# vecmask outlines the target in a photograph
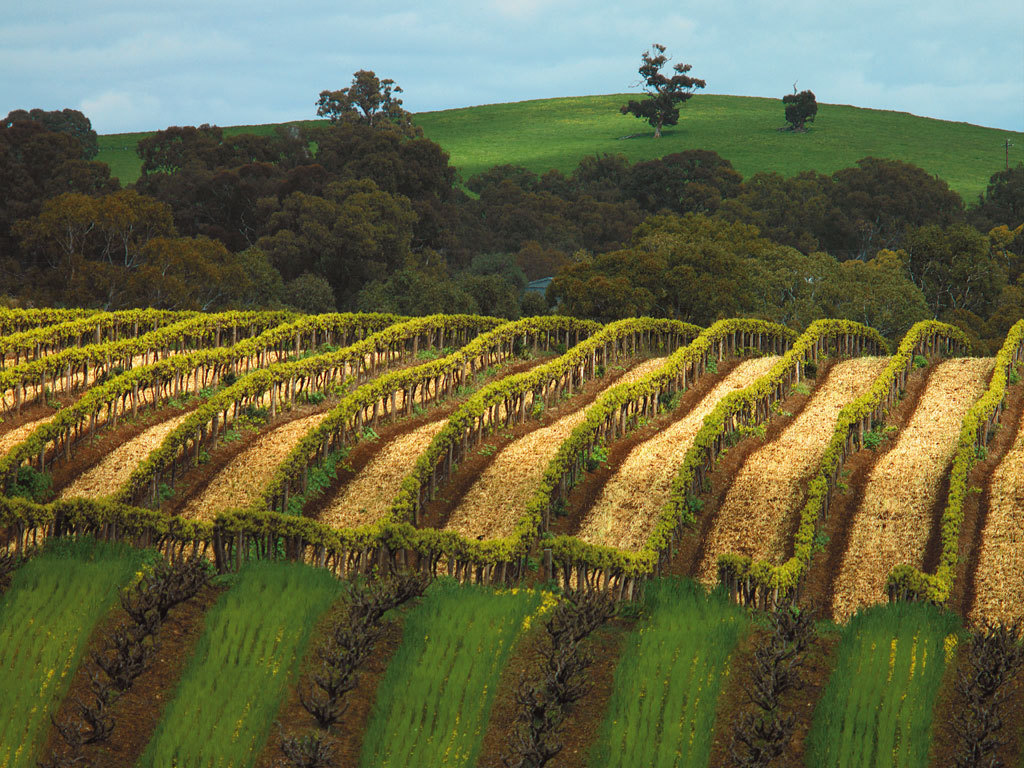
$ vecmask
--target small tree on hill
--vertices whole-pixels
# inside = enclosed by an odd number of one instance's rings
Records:
[[[703,88],[707,85],[704,80],[689,77],[686,73],[692,69],[691,65],[681,63],[674,65],[673,70],[676,74],[671,77],[662,74],[661,70],[670,59],[665,55],[666,46],[655,43],[652,47],[657,53],[652,56],[651,51],[644,52],[639,72],[643,79],[644,89],[649,97],[643,101],[631,100],[620,108],[621,114],[632,114],[636,117],[647,120],[655,129],[655,138],[660,138],[662,127],[666,125],[677,125],[679,116],[679,106],[692,97],[695,88]]]
[[[362,70],[355,72],[350,87],[335,91],[322,91],[317,102],[317,116],[327,117],[333,122],[352,121],[374,126],[390,123],[397,125],[407,131],[412,131],[411,114],[402,108],[402,100],[392,95],[404,92],[392,79],[379,79],[373,71]]]
[[[813,122],[818,108],[814,93],[808,89],[798,93],[789,94],[783,97],[783,102],[785,106],[785,117],[792,131],[804,131],[806,123]]]

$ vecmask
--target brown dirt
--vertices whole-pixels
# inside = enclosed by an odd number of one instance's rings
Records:
[[[523,679],[531,676],[539,663],[545,637],[544,622],[535,622],[525,636],[519,638],[509,658],[501,672],[477,763],[478,768],[503,768],[503,757],[509,756],[509,747],[513,742],[518,711],[516,694]]]
[[[356,687],[347,694],[348,707],[339,721],[330,731],[335,766],[358,766],[363,737],[376,697],[376,689],[392,657],[401,643],[403,631],[403,614],[399,610],[396,617],[388,621],[384,632],[360,673]],[[279,747],[282,735],[302,734],[314,729],[319,730],[315,720],[301,705],[298,685],[292,685],[279,710],[269,738],[254,763],[255,768],[275,768],[282,756]],[[315,658],[314,650],[324,639],[330,627],[343,616],[346,609],[345,600],[339,600],[318,624],[311,634],[309,645],[297,679],[300,685],[310,668],[309,663]]]
[[[942,546],[941,534],[943,513],[949,496],[951,478],[952,462],[951,460],[944,470],[937,495],[932,506],[931,515],[931,522],[928,537],[922,558],[922,573],[934,572],[938,565],[941,556]]]
[[[157,650],[148,667],[129,690],[120,696],[109,709],[115,723],[111,738],[104,744],[87,746],[83,751],[89,764],[106,768],[132,768],[143,753],[162,714],[163,706],[169,699],[185,665],[203,630],[206,613],[224,591],[223,587],[208,585],[195,597],[171,610],[157,635]],[[75,713],[74,698],[87,696],[89,682],[84,662],[75,673],[69,691],[56,716],[59,721],[71,720]],[[105,635],[116,626],[128,620],[119,606],[93,633],[83,660],[89,659],[91,651],[102,648]],[[66,746],[52,725],[44,754],[65,754]]]
[[[793,736],[783,754],[771,764],[777,768],[805,768],[804,751],[806,737],[812,725],[814,709],[833,671],[836,651],[840,637],[836,631],[817,635],[815,642],[808,648],[800,674],[801,686],[788,692],[781,700],[780,713],[783,718],[791,715],[795,718]],[[730,753],[734,726],[741,712],[754,710],[745,692],[750,680],[749,670],[755,648],[767,638],[767,629],[755,628],[740,643],[730,659],[730,667],[733,672],[724,686],[716,710],[716,727],[708,768],[730,768],[734,765]]]
[[[960,673],[969,669],[965,644],[958,650],[955,663],[947,666],[935,705],[934,718],[928,764],[932,768],[955,768],[955,755],[960,742],[954,727],[955,723],[966,708],[966,703],[956,690],[955,683]],[[1024,720],[1024,675],[1019,674],[1006,683],[1005,688],[1007,696],[999,710],[1005,726],[998,736],[1007,742],[993,754],[1001,760],[1001,764],[1009,768],[1020,765],[1020,760],[1024,750],[1024,731],[1019,727]]]
[[[728,660],[728,675],[722,686],[716,705],[711,746],[709,755],[708,768],[729,768],[733,766],[730,750],[735,722],[741,712],[747,710],[750,706],[746,693],[746,688],[749,677],[749,668],[755,649],[768,635],[765,629],[755,626],[741,637]]]
[[[446,398],[427,407],[423,413],[400,418],[377,427],[378,440],[361,440],[354,445],[343,463],[337,464],[337,477],[322,495],[307,502],[302,512],[306,516],[317,518],[322,510],[330,506],[330,502],[371,462],[377,457],[383,447],[392,441],[434,421],[450,416],[476,388],[462,396]],[[551,355],[518,361],[511,365],[498,368],[501,378],[522,373],[551,360]],[[488,383],[495,379],[487,379],[482,384]]]
[[[990,508],[990,482],[993,472],[1009,451],[1020,431],[1024,410],[1024,385],[1019,384],[1009,388],[1005,407],[999,428],[990,442],[986,460],[976,464],[968,476],[968,488],[983,488],[982,494],[969,493],[965,500],[959,543],[960,557],[949,605],[953,610],[968,618],[975,604],[979,563],[979,554]]]
[[[551,768],[587,768],[589,753],[604,718],[613,689],[614,675],[626,638],[635,626],[635,621],[614,620],[593,633],[584,644],[585,651],[593,655],[594,661],[586,673],[591,686],[586,695],[571,707],[559,733],[563,748],[550,764]],[[516,711],[515,693],[523,676],[535,664],[540,642],[544,633],[539,626],[520,642],[502,673],[477,766],[481,768],[503,768],[502,759],[514,734]]]
[[[672,413],[664,413],[644,426],[633,431],[609,446],[607,460],[593,471],[585,473],[583,480],[571,490],[567,504],[568,514],[551,520],[551,532],[556,535],[575,535],[587,513],[599,497],[605,485],[615,474],[624,459],[633,449],[690,412],[703,397],[723,380],[741,361],[737,358],[730,358],[718,364],[718,373],[703,376],[681,396],[679,404]]]
[[[704,506],[693,529],[680,540],[675,554],[668,566],[666,575],[678,575],[696,578],[701,563],[705,556],[709,537],[719,509],[724,501],[732,480],[738,473],[749,456],[763,446],[774,440],[795,420],[810,401],[817,388],[817,383],[808,394],[793,393],[779,404],[783,414],[775,414],[768,423],[764,439],[753,436],[745,438],[721,455],[710,477],[712,491],[701,494]],[[815,382],[824,381],[835,361],[830,359],[819,366]]]
[[[790,692],[783,698],[781,709],[783,716],[791,714],[795,716],[795,728],[792,739],[779,764],[780,768],[805,768],[804,754],[806,738],[812,727],[814,710],[828,682],[835,667],[835,658],[840,640],[840,633],[834,632],[823,635],[819,634],[816,643],[809,649],[805,665],[801,673],[803,684],[801,688]]]
[[[83,440],[75,447],[70,461],[63,461],[52,470],[54,493],[59,496],[61,491],[104,459],[114,449],[136,437],[151,427],[162,422],[196,409],[201,403],[197,400],[191,400],[183,407],[165,406],[157,409],[149,408],[140,411],[136,418],[120,419],[116,428],[105,427],[97,432],[95,438]]]
[[[824,551],[813,557],[801,588],[800,602],[804,605],[820,605],[825,618],[833,618],[830,612],[834,599],[835,584],[848,543],[855,515],[862,502],[865,487],[875,465],[895,444],[897,434],[885,441],[876,450],[863,449],[849,456],[843,466],[842,473],[848,491],[834,495],[827,513],[819,524],[819,529],[829,538]],[[886,417],[885,423],[902,429],[912,416],[926,387],[927,380],[936,367],[932,365],[925,369],[914,370],[908,378],[905,396]]]
[[[22,408],[20,413],[13,411],[0,415],[0,436],[28,423],[54,415],[56,410],[42,403],[34,403]],[[56,399],[64,405],[70,404],[71,398],[64,399],[58,396]]]
[[[629,372],[618,367],[607,370],[604,377],[590,380],[570,397],[554,406],[545,409],[540,419],[529,419],[511,428],[502,428],[488,436],[480,446],[466,457],[446,484],[441,487],[438,495],[424,507],[421,528],[443,528],[463,498],[484,472],[496,459],[503,448],[533,431],[549,426],[563,417],[593,403],[600,394]],[[480,451],[486,444],[496,449],[485,456]],[[640,361],[633,361],[628,368],[634,368]]]

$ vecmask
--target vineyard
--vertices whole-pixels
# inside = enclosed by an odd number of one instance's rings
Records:
[[[850,320],[818,320],[800,333],[767,321],[731,318],[703,328],[676,321],[634,317],[605,325],[554,315],[511,321],[468,315],[114,312],[0,309],[0,738],[0,768],[35,765],[696,766],[960,766],[985,753],[1024,767],[1024,383],[1024,320],[1015,323],[996,357],[976,357],[959,328],[928,320],[894,341]],[[982,677],[998,690],[986,699],[977,688]]]

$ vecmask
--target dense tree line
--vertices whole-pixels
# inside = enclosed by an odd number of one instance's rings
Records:
[[[632,164],[619,155],[586,157],[568,174],[503,165],[461,182],[444,151],[401,120],[371,120],[354,82],[351,89],[326,93],[325,108],[336,108],[335,119],[311,127],[283,126],[270,135],[227,135],[218,126],[170,127],[139,142],[142,177],[124,190],[105,166],[90,159],[95,138],[84,116],[18,111],[0,125],[0,296],[22,303],[120,308],[145,304],[164,308],[293,307],[310,311],[372,309],[409,313],[476,311],[506,316],[557,311],[606,320],[631,314],[653,314],[707,324],[722,316],[756,315],[799,327],[821,316],[852,317],[895,337],[920,318],[934,316],[956,323],[989,348],[1024,311],[1024,166],[995,173],[978,203],[967,207],[945,182],[908,163],[871,157],[829,175],[808,171],[791,178],[764,172],[745,179],[714,151],[690,150]],[[523,291],[528,279],[555,277],[546,297]]]

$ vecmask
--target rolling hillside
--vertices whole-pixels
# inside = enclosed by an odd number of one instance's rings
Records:
[[[464,180],[496,164],[519,164],[541,174],[552,168],[568,173],[582,157],[596,153],[623,154],[633,162],[695,148],[715,150],[746,177],[763,170],[790,176],[809,169],[828,174],[868,156],[905,160],[943,178],[970,203],[984,190],[990,175],[1004,166],[1004,140],[1011,139],[1010,164],[1024,161],[1024,134],[910,115],[906,113],[866,109],[843,105],[820,104],[816,121],[806,135],[778,131],[784,124],[782,104],[777,99],[699,94],[683,108],[680,124],[665,130],[663,138],[655,142],[649,125],[617,112],[626,95],[585,96],[488,105],[416,114],[414,122],[447,151]],[[146,132],[99,136],[100,153],[96,159],[110,164],[112,173],[127,184],[138,177],[140,163],[134,148]],[[275,125],[226,127],[226,133],[270,133]]]

